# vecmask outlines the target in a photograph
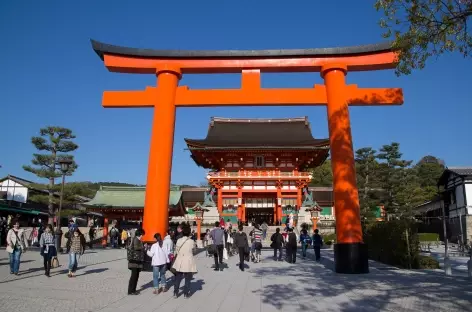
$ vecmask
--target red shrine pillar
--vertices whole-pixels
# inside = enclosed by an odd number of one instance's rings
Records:
[[[222,188],[223,187],[218,187],[217,185],[217,208],[220,215],[221,217],[223,206]]]
[[[174,138],[175,116],[176,109],[175,102],[175,96],[181,74],[180,68],[166,67],[157,69],[156,73],[157,77],[157,91],[158,95],[154,109],[149,158],[144,210],[143,217],[143,228],[145,232],[143,240],[149,242],[154,240],[153,237],[158,232],[165,238],[168,226],[168,216],[170,184]]]
[[[321,75],[325,81],[327,100],[327,109],[333,180],[333,187],[336,223],[337,243],[334,250],[335,258],[335,272],[340,273],[368,273],[368,259],[367,246],[363,244],[360,212],[353,147],[346,90],[345,77],[347,70],[347,66],[343,64],[323,65]]]
[[[283,185],[280,181],[278,184],[277,182],[277,194],[276,211],[277,211],[276,216],[276,221],[281,223],[283,215],[281,202],[282,200],[282,189]]]

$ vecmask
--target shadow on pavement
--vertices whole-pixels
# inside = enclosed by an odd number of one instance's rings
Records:
[[[101,268],[97,269],[85,270],[84,273],[80,274],[75,275],[77,276],[77,277],[90,274],[96,274],[101,273],[108,270],[108,268]]]
[[[371,273],[358,275],[338,274],[333,271],[334,262],[331,258],[323,257],[321,263],[314,263],[309,254],[306,260],[297,257],[297,264],[281,266],[276,262],[268,267],[254,268],[252,271],[256,277],[264,278],[264,287],[253,292],[260,295],[263,303],[274,306],[276,309],[283,310],[289,305],[293,308],[292,302],[299,301],[297,306],[299,311],[321,310],[326,311],[369,311],[400,310],[404,309],[406,299],[411,310],[423,310],[428,307],[432,310],[440,310],[455,311],[467,311],[471,310],[470,302],[472,302],[472,286],[467,278],[459,277],[449,277],[440,272],[396,270],[382,270],[382,268],[372,268]],[[280,277],[286,277],[286,282],[280,283]],[[344,295],[349,300],[341,300]]]
[[[20,265],[24,263],[34,262],[34,260],[23,260],[25,261],[20,261]],[[2,262],[1,261],[0,266],[9,265],[10,265],[10,264],[9,260],[8,262]]]

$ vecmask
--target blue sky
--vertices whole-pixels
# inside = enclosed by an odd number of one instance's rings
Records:
[[[90,38],[108,43],[134,47],[172,49],[276,49],[346,46],[375,43],[383,40],[377,23],[380,16],[373,8],[371,1],[245,1],[93,1],[0,1],[0,37],[2,41],[0,64],[0,112],[2,127],[0,138],[0,176],[11,174],[37,181],[36,177],[22,170],[22,165],[29,163],[34,149],[29,137],[38,134],[39,128],[49,125],[57,125],[74,129],[80,148],[74,153],[80,169],[68,180],[83,181],[115,181],[144,184],[146,180],[152,113],[151,109],[105,109],[100,106],[103,90],[139,90],[156,83],[153,75],[132,75],[109,73],[90,47]],[[403,106],[350,108],[355,148],[370,146],[376,148],[394,141],[399,142],[405,158],[416,161],[428,154],[443,158],[448,166],[472,165],[472,145],[469,138],[472,109],[470,97],[472,62],[456,54],[429,61],[426,69],[405,77],[396,77],[393,71],[384,71],[348,74],[347,81],[363,87],[402,87],[406,101]],[[328,137],[326,109],[322,107],[280,107],[242,108],[178,108],[175,136],[172,182],[179,184],[199,184],[205,178],[205,171],[197,167],[185,149],[184,138],[205,138],[211,116],[228,117],[288,117],[309,116],[314,137]],[[263,87],[309,87],[322,81],[317,73],[307,74],[264,74]],[[193,88],[239,88],[240,80],[238,75],[188,75],[180,82]]]

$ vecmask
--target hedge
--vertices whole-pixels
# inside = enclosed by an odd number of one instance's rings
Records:
[[[331,245],[332,241],[336,241],[336,235],[335,233],[332,233],[328,234],[322,236],[324,244],[329,245]]]
[[[440,267],[439,263],[435,258],[428,256],[420,255],[419,258],[419,268],[422,269],[439,269]]]
[[[435,233],[418,233],[420,243],[421,242],[434,242],[439,241],[439,234]]]
[[[415,224],[407,220],[391,220],[393,221],[377,222],[369,226],[364,229],[364,241],[367,245],[370,259],[383,263],[404,268],[419,268],[419,242]]]

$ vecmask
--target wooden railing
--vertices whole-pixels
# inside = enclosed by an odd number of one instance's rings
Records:
[[[213,172],[209,172],[208,175],[209,178],[280,178],[292,177],[296,178],[300,177],[305,178],[311,178],[311,172],[299,172],[297,171],[285,172],[278,170],[240,170],[242,171],[234,172],[223,171]]]

